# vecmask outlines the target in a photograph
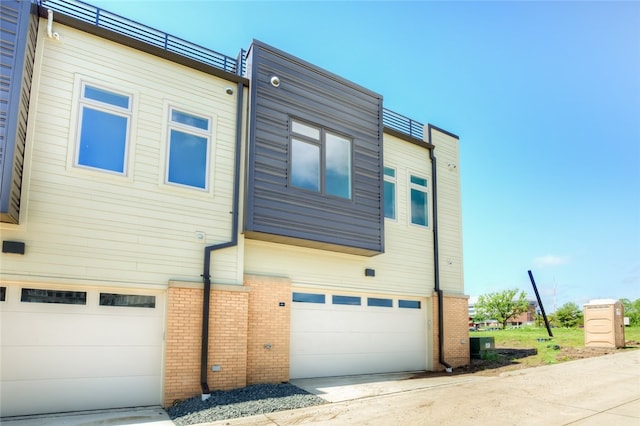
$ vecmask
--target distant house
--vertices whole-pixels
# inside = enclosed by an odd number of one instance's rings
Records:
[[[459,149],[458,136],[432,125],[425,125],[383,108],[383,96],[258,40],[234,59],[81,2],[54,0],[38,3],[10,0],[2,2],[2,37],[11,50],[11,66],[1,68],[9,99],[3,104],[2,152],[0,313],[2,358],[0,408],[2,416],[146,405],[170,405],[176,400],[256,383],[281,382],[296,378],[420,370],[436,371],[469,364],[467,301],[463,284]]]
[[[529,300],[529,307],[527,311],[511,319],[507,322],[507,326],[511,326],[516,327],[524,325],[532,325],[535,320],[536,310],[538,306],[536,300]],[[490,327],[497,326],[497,321],[493,320],[476,320],[476,311],[475,304],[477,303],[478,297],[473,296],[468,299],[468,305],[469,327]]]

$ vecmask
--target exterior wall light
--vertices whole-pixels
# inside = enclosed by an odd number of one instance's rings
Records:
[[[234,91],[232,87],[226,87],[225,90],[226,94],[231,95],[235,92]]]
[[[279,87],[280,83],[280,81],[278,77],[276,76],[272,76],[270,80],[271,85],[275,87]]]

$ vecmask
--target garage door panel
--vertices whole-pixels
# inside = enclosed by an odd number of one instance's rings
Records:
[[[2,380],[53,380],[57,379],[91,377],[96,378],[100,377],[139,376],[160,376],[157,367],[161,361],[161,347],[156,347],[156,351],[150,351],[148,347],[96,347],[76,346],[70,352],[69,347],[4,347],[2,355]]]
[[[35,380],[25,380],[14,382],[3,382],[2,387],[2,415],[12,415],[33,414],[34,407],[38,408],[38,413],[48,413],[74,411],[87,407],[91,409],[106,409],[116,407],[125,407],[157,405],[161,397],[156,376],[142,377],[118,377],[96,380],[91,378],[75,379]]]
[[[144,345],[157,343],[163,332],[161,320],[155,316],[139,317],[126,316],[118,317],[107,315],[92,315],[88,309],[85,313],[45,313],[23,312],[7,312],[3,313],[2,338],[2,344],[7,346],[20,345],[39,345],[76,346],[80,337],[85,345]],[[19,323],[19,327],[10,326]],[[137,324],[133,328],[130,324]]]
[[[121,306],[99,306],[101,288],[77,289],[87,293],[86,305],[73,305],[58,303],[21,302],[19,286],[8,286],[8,300],[0,305],[1,349],[0,368],[0,408],[2,416],[7,416],[160,404],[164,323],[164,294],[155,291],[155,307]],[[149,290],[140,290],[141,295],[149,294]]]
[[[387,307],[360,305],[343,305],[331,304],[331,295],[327,294],[325,299],[329,303],[321,304],[293,302],[291,312],[291,349],[290,378],[318,377],[351,374],[363,374],[426,369],[426,316],[424,308],[426,300],[422,301],[419,309],[398,308],[398,298],[394,298],[393,307]],[[367,295],[362,295],[360,299],[366,303]]]

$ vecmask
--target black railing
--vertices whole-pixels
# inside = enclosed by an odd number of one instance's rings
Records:
[[[418,139],[423,140],[423,124],[385,108],[383,110],[383,124],[385,126]]]
[[[238,75],[245,76],[246,70],[246,51],[241,49],[237,59],[230,57],[163,32],[129,19],[77,0],[34,0],[43,7],[91,24],[97,27],[109,30],[194,60]],[[383,124],[387,127],[421,140],[423,139],[423,124],[384,108],[383,113]]]
[[[241,76],[245,69],[244,55],[239,56],[240,62],[233,58],[144,25],[129,19],[77,0],[39,0],[38,3],[45,8],[91,24],[97,27],[112,31],[194,60]]]

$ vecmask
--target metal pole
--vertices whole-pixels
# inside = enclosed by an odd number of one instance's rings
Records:
[[[541,300],[532,274],[531,270],[529,270],[528,273],[539,305],[544,319],[545,323],[549,336],[549,337],[553,337],[553,336],[547,317]]]

